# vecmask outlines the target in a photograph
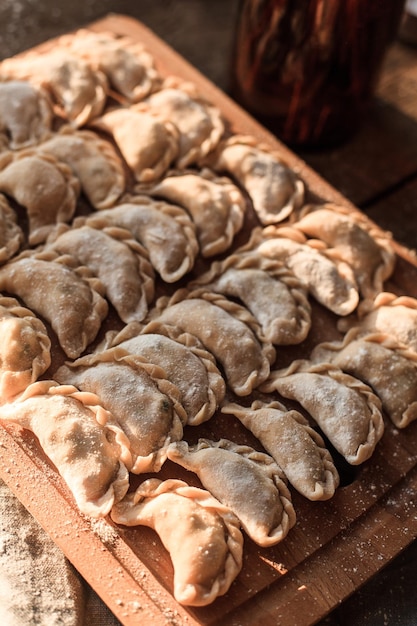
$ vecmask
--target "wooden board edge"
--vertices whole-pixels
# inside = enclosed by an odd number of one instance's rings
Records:
[[[311,626],[330,612],[365,583],[417,537],[417,501],[410,501],[409,492],[417,493],[417,466],[382,498],[332,540],[273,584],[222,618],[222,626],[256,626],[276,626],[278,608],[280,626]],[[139,576],[133,576],[126,566],[126,546],[122,563],[91,530],[89,522],[52,484],[41,468],[36,465],[20,447],[13,435],[2,425],[0,429],[0,475],[4,481],[55,542],[124,626],[137,626],[139,618],[156,626],[167,626],[167,615],[175,615],[175,624],[187,624],[191,626],[200,624],[187,610],[179,606],[135,554],[135,563],[141,570]],[[355,563],[365,545],[373,557],[367,564],[366,570],[356,568]],[[78,538],[81,533],[88,542],[91,559],[86,562],[84,554],[79,551]],[[340,557],[338,553],[341,541],[345,550],[349,547],[352,559],[347,559],[344,571],[340,569]],[[336,575],[340,578],[339,593],[335,594],[328,591],[333,586],[325,584]],[[21,477],[28,477],[36,484],[37,494],[35,499],[30,484]],[[397,505],[406,497],[408,503],[406,515]],[[96,567],[93,555],[100,554],[100,568]],[[51,517],[55,531],[51,533]],[[378,541],[374,536],[378,527]],[[55,492],[53,499],[50,492],[52,488]],[[378,545],[385,545],[382,552]],[[320,579],[316,575],[317,571],[321,572]],[[339,564],[336,572],[334,563]],[[116,570],[117,580],[113,577]]]
[[[257,595],[254,602],[248,602],[242,605],[227,617],[227,624],[239,624],[239,626],[277,626],[312,626],[322,619],[364,585],[376,574],[385,567],[417,538],[417,466],[410,472],[358,519],[340,532],[336,537],[269,587]],[[340,556],[340,544],[348,555],[341,563]],[[400,502],[407,501],[406,513],[400,508]],[[336,578],[338,593],[333,593]],[[367,558],[363,569],[365,550]],[[410,500],[410,493],[414,493],[414,498]],[[319,570],[321,575],[316,577]]]
[[[13,493],[48,534],[87,582],[97,593],[118,619],[126,626],[137,626],[139,619],[154,626],[166,626],[166,614],[175,614],[191,626],[199,624],[183,609],[177,604],[170,593],[157,582],[153,574],[143,565],[138,556],[132,554],[137,575],[133,576],[127,565],[129,548],[124,544],[121,549],[124,555],[123,563],[103,542],[99,535],[92,531],[91,520],[79,512],[75,504],[66,499],[46,475],[43,469],[34,462],[21,447],[6,425],[0,423],[0,476]],[[88,552],[89,558],[85,558],[85,542],[88,542]],[[99,555],[100,567],[96,567],[95,554]],[[80,550],[79,539],[81,535],[84,549]],[[36,483],[36,497],[32,488]]]

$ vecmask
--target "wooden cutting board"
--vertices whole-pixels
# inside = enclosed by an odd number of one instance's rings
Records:
[[[80,514],[67,488],[40,450],[34,437],[13,425],[0,427],[0,475],[123,624],[226,626],[309,626],[322,618],[384,566],[417,536],[417,422],[401,432],[388,424],[383,438],[370,461],[343,474],[343,484],[329,502],[311,502],[292,492],[298,522],[283,542],[274,548],[262,549],[245,538],[243,570],[227,594],[205,608],[186,608],[177,604],[172,596],[172,565],[156,534],[146,528],[122,529],[107,520],[93,520]],[[307,184],[309,200],[318,199],[337,202],[357,211],[348,201],[243,111],[229,98],[143,25],[126,16],[110,15],[88,27],[95,32],[108,31],[140,41],[151,51],[162,74],[174,74],[195,84],[205,97],[220,108],[234,132],[250,134],[278,149]],[[395,273],[386,286],[386,290],[417,297],[417,264],[411,252],[395,243],[398,257]],[[334,325],[334,318],[320,307],[314,306],[314,323],[308,341],[288,352],[287,358],[308,354],[311,345],[326,338]],[[198,436],[227,436],[231,428],[236,438],[237,423],[225,422],[219,414],[202,427]],[[167,462],[160,477],[172,475],[173,468]],[[192,480],[193,476],[176,468],[176,475]],[[56,44],[47,42],[38,49]],[[237,436],[244,438],[243,427]]]

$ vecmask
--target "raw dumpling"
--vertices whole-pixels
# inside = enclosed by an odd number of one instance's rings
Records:
[[[29,222],[29,243],[33,245],[43,242],[52,228],[56,223],[69,221],[74,214],[80,189],[78,180],[74,177],[69,167],[51,155],[38,153],[33,150],[27,150],[16,153],[6,153],[0,156],[0,191],[12,197],[27,210]]]
[[[359,293],[351,270],[347,264],[336,263],[302,240],[298,240],[285,236],[287,229],[277,229],[273,225],[264,229],[254,229],[249,243],[242,247],[242,251],[252,250],[265,257],[283,262],[288,266],[295,275],[306,287],[311,295],[321,304],[336,314],[343,316],[352,313],[356,308],[359,302]],[[294,230],[290,234],[294,236]]]
[[[166,459],[166,449],[171,442],[182,438],[186,415],[180,403],[180,395],[176,386],[166,380],[164,371],[156,366],[144,362],[116,349],[110,349],[103,352],[91,354],[60,367],[54,374],[55,379],[62,384],[72,384],[84,391],[90,391],[98,395],[102,405],[110,411],[129,439],[133,462],[130,470],[134,473],[140,473],[159,470]]]
[[[200,276],[189,285],[194,288],[203,286],[208,290],[238,299],[249,309],[260,325],[262,338],[274,344],[287,345],[300,343],[306,338],[311,326],[311,307],[308,300],[306,288],[282,262],[249,253],[236,254],[227,257],[224,261],[214,262],[208,272]]]
[[[103,409],[96,395],[89,393],[82,393],[70,385],[61,386],[51,380],[32,383],[16,400],[0,407],[0,419],[12,421],[33,432],[39,440],[42,449],[54,465],[70,489],[80,510],[87,515],[95,517],[103,517],[107,515],[114,503],[122,499],[126,493],[129,485],[127,466],[130,462],[130,454],[127,440],[120,428],[114,423],[109,412]]]
[[[14,210],[10,206],[5,196],[0,193],[0,263],[3,263],[10,259],[20,248],[24,240],[24,234],[17,222],[17,216]]]
[[[304,184],[282,158],[279,154],[271,151],[268,147],[261,145],[257,139],[248,136],[236,135],[227,139],[214,154],[209,156],[208,163],[216,172],[226,173],[239,183],[242,188],[246,190],[252,201],[254,210],[262,224],[272,224],[282,221],[303,204],[304,198]]]
[[[107,303],[100,294],[97,282],[82,276],[82,270],[76,271],[63,263],[49,259],[27,256],[18,258],[0,268],[0,291],[4,291],[21,298],[25,305],[48,321],[55,332],[62,348],[68,357],[77,358],[95,338],[108,311]]]
[[[170,555],[174,569],[174,597],[180,604],[194,606],[208,605],[218,597],[225,594],[242,568],[242,557],[243,539],[238,520],[228,508],[221,504],[205,490],[189,486],[183,481],[171,479],[163,482],[154,478],[143,482],[134,493],[130,493],[112,509],[111,516],[116,523],[128,526],[145,525],[155,530]]]
[[[131,323],[115,335],[111,332],[106,335],[106,347],[116,347],[138,357],[142,357],[150,363],[157,365],[163,369],[167,378],[177,386],[181,394],[181,403],[187,413],[187,424],[196,425],[206,421],[212,416],[224,398],[225,394],[225,383],[216,365],[214,357],[207,351],[195,336],[181,331],[172,326],[166,326],[155,321],[151,321],[145,326]]]
[[[338,325],[340,330],[345,331],[352,327],[356,327],[359,333],[365,335],[369,333],[382,333],[390,336],[414,351],[417,352],[417,299],[409,296],[398,296],[392,293],[384,292],[380,292],[371,305],[367,304],[358,311],[358,318],[352,319],[340,320]]]
[[[47,370],[51,362],[51,355],[50,351],[51,343],[44,325],[32,312],[21,306],[15,298],[0,297],[0,327],[2,340],[0,346],[0,403],[7,402],[14,396],[21,392]]]
[[[153,91],[161,80],[155,68],[153,56],[139,43],[131,40],[126,36],[120,38],[109,32],[95,33],[86,29],[80,29],[75,34],[64,36],[59,39],[60,46],[67,46],[70,52],[84,59],[93,70],[102,72],[106,77],[111,88],[116,91],[116,96],[120,95],[132,102],[139,101]]]
[[[177,129],[170,121],[159,120],[154,116],[137,110],[133,108],[117,108],[107,112],[94,122],[95,127],[102,130],[111,135],[119,150],[132,172],[137,182],[146,182],[153,181],[164,174],[178,154],[179,139]]]
[[[201,97],[193,84],[178,81],[175,77],[167,78],[159,90],[152,94],[137,106],[138,110],[149,112],[160,119],[174,124],[179,132],[179,152],[175,162],[176,166],[181,169],[196,163],[216,147],[224,131],[224,124],[220,111]]]
[[[246,208],[246,202],[240,190],[227,177],[218,177],[209,170],[205,169],[199,172],[185,171],[168,172],[163,178],[154,185],[138,187],[138,191],[142,190],[153,197],[160,198],[181,206],[185,208],[191,216],[195,225],[201,253],[203,257],[210,257],[225,251],[230,247],[236,234],[242,229]]]
[[[109,234],[113,233],[113,227],[125,229],[147,249],[152,265],[166,283],[176,282],[193,268],[198,249],[198,244],[195,234],[195,228],[191,220],[182,208],[162,202],[153,202],[145,195],[131,198],[125,203],[78,220],[74,225],[86,224],[94,228],[106,229]]]
[[[269,378],[262,386],[262,391],[269,393],[275,391],[284,397],[298,402],[310,415],[340,454],[352,465],[357,465],[370,458],[384,431],[384,424],[381,412],[381,402],[369,387],[356,378],[345,373],[337,367],[327,364],[315,365],[307,360],[294,361],[286,370],[272,371]]]
[[[271,457],[248,446],[239,445],[225,439],[215,442],[205,439],[200,439],[196,445],[190,446],[184,441],[171,444],[168,449],[168,459],[197,474],[202,484],[214,497],[232,510],[251,539],[259,545],[265,547],[277,544],[284,538],[295,523],[295,512],[291,502],[291,495],[285,483],[282,471]]]
[[[417,353],[398,343],[388,335],[378,333],[362,336],[353,328],[345,337],[342,342],[329,342],[320,344],[312,351],[311,358],[316,362],[328,362],[363,381],[371,387],[380,399],[384,410],[395,425],[399,428],[403,428],[417,418]]]
[[[331,204],[309,206],[304,208],[299,219],[294,226],[310,237],[316,238],[327,244],[326,254],[342,260],[351,266],[360,291],[364,298],[372,298],[382,290],[384,281],[392,274],[395,263],[395,253],[392,247],[390,237],[380,231],[358,213],[350,212],[342,207]]]
[[[112,237],[103,231],[84,226],[73,228],[63,226],[49,237],[47,243],[47,250],[51,249],[62,255],[67,254],[73,257],[82,265],[88,267],[104,286],[106,296],[116,310],[121,320],[127,323],[135,320],[142,321],[148,312],[148,307],[154,296],[154,273],[146,252],[136,241]]]
[[[38,147],[38,151],[53,155],[56,159],[70,167],[73,174],[79,181],[82,190],[91,204],[96,209],[103,209],[113,206],[125,190],[126,183],[124,169],[120,158],[111,144],[92,132],[76,130],[66,126],[61,129]]]
[[[222,367],[226,381],[235,393],[242,396],[250,394],[252,390],[268,377],[271,364],[275,358],[275,351],[271,343],[260,341],[257,337],[258,325],[248,310],[218,294],[211,294],[202,290],[190,291],[181,288],[171,298],[163,297],[158,300],[155,308],[150,314],[153,320],[179,328],[196,336]]]
[[[339,477],[330,454],[326,448],[320,435],[308,425],[307,421],[298,411],[288,410],[279,402],[264,403],[255,400],[250,407],[241,406],[235,403],[225,403],[221,409],[223,413],[235,415],[259,440],[265,449],[275,460],[282,469],[289,481],[297,491],[310,500],[326,500],[332,497],[339,482]]]
[[[27,81],[10,80],[4,82],[0,82],[0,146],[3,142],[5,149],[17,150],[35,145],[50,131],[52,122],[52,110],[45,92],[42,88],[37,89]]]
[[[78,127],[84,125],[102,112],[106,102],[107,94],[107,80],[102,72],[92,70],[85,61],[71,54],[67,50],[55,48],[43,54],[33,51],[18,57],[6,59],[0,63],[0,76],[10,79],[18,79],[28,80],[36,86],[42,85],[50,94],[58,113],[74,125]]]

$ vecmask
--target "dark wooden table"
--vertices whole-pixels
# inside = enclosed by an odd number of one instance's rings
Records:
[[[399,242],[414,250],[417,246],[417,49],[397,41],[387,55],[376,96],[370,110],[359,131],[344,145],[334,149],[299,154],[309,165],[382,227],[391,231]],[[228,60],[238,0],[143,0],[139,2],[107,0],[74,0],[63,7],[47,0],[34,4],[28,0],[6,0],[0,4],[0,58],[14,54],[52,37],[92,21],[111,11],[129,14],[145,23],[226,92],[228,88]],[[417,602],[414,589],[417,576],[417,546],[415,542],[350,599],[332,613],[323,623],[333,626],[357,624],[379,626],[385,624],[407,626],[417,623]]]

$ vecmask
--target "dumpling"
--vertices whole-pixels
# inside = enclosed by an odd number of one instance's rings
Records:
[[[260,143],[254,137],[239,135],[234,135],[223,142],[215,153],[208,158],[207,164],[219,173],[227,173],[247,192],[252,201],[255,212],[262,224],[272,224],[282,221],[303,204],[304,198],[304,183],[279,155]]]
[[[145,525],[155,530],[169,553],[174,569],[174,597],[181,605],[204,606],[214,601],[217,597],[225,594],[240,571],[242,566],[243,537],[237,519],[231,511],[212,497],[207,491],[189,486],[183,481],[173,479],[162,481],[152,478],[143,482],[134,493],[130,493],[112,508],[111,515],[114,522],[128,526]]]
[[[103,517],[107,515],[115,502],[121,500],[126,493],[129,485],[127,466],[130,462],[130,454],[127,440],[108,412],[103,409],[97,397],[90,393],[81,393],[74,387],[69,385],[61,386],[52,381],[40,381],[32,384],[13,402],[0,406],[0,419],[15,422],[36,435],[43,450],[69,487],[79,508],[84,514],[95,517]]]
[[[242,229],[246,208],[246,202],[240,190],[226,177],[218,177],[206,168],[200,172],[186,171],[170,171],[159,181],[152,185],[138,187],[138,191],[142,191],[156,198],[161,198],[185,208],[191,216],[196,228],[196,232],[200,247],[200,251],[203,257],[210,257],[225,251],[230,247],[236,234]]]
[[[181,403],[187,413],[187,425],[197,425],[210,419],[225,397],[225,383],[218,369],[214,358],[203,346],[195,336],[181,331],[172,326],[167,326],[156,321],[152,321],[145,325],[131,324],[126,326],[116,335],[110,331],[106,336],[106,342],[105,347],[116,347],[138,357],[142,357],[150,363],[157,365],[164,370],[166,378],[177,386],[181,394]]]
[[[410,296],[399,296],[395,294],[387,292],[381,292],[370,305],[368,303],[358,310],[358,317],[339,321],[338,327],[341,331],[345,331],[352,327],[356,327],[359,333],[365,335],[369,333],[382,333],[390,336],[414,351],[417,352],[417,299]]]
[[[146,252],[136,241],[112,237],[103,231],[84,226],[77,228],[72,228],[64,226],[48,237],[46,250],[51,249],[62,255],[68,254],[78,261],[80,265],[88,267],[101,282],[104,287],[106,296],[116,310],[121,320],[127,323],[135,320],[140,321],[144,319],[148,311],[148,307],[154,296],[154,273]]]
[[[307,411],[336,449],[350,464],[355,465],[362,463],[372,455],[377,444],[384,432],[384,427],[380,400],[369,387],[356,378],[345,373],[337,367],[325,363],[316,365],[306,360],[293,361],[287,369],[273,371],[267,381],[262,385],[261,390],[268,393],[275,391],[284,397],[296,401]]]
[[[356,283],[350,268],[346,264],[336,263],[314,248],[310,246],[304,241],[285,236],[288,229],[282,230],[271,226],[264,229],[254,229],[250,240],[240,251],[252,250],[265,257],[284,262],[300,281],[305,285],[309,292],[318,302],[337,315],[345,316],[353,312],[359,304],[359,295]],[[290,234],[294,236],[294,230]]]
[[[195,86],[191,83],[180,81],[174,77],[168,77],[161,86],[162,87],[136,106],[138,110],[148,112],[160,119],[174,124],[179,132],[179,152],[176,158],[175,165],[181,169],[196,163],[217,146],[224,131],[224,123],[219,109],[206,101],[198,94]]]
[[[146,182],[153,181],[164,174],[178,154],[179,140],[177,128],[168,120],[161,120],[150,114],[145,113],[132,108],[116,108],[106,112],[94,121],[94,127],[102,130],[111,135],[119,150],[133,174],[136,182]]]
[[[86,62],[65,50],[57,47],[45,53],[30,52],[18,57],[5,59],[0,64],[0,76],[9,79],[28,80],[36,86],[42,85],[50,94],[58,114],[66,119],[77,127],[84,125],[101,113],[106,103],[107,93],[107,80],[102,72],[91,69]]]
[[[48,321],[56,334],[60,345],[68,357],[77,358],[95,338],[108,311],[107,303],[100,294],[97,282],[82,276],[82,269],[78,272],[61,262],[29,255],[17,258],[0,268],[0,290],[17,296],[32,310]]]
[[[190,291],[181,288],[170,298],[162,297],[157,301],[156,306],[150,313],[151,319],[179,328],[196,336],[210,353],[214,356],[224,372],[226,381],[235,394],[242,396],[247,395],[268,377],[271,364],[275,358],[275,351],[271,343],[260,341],[257,337],[257,323],[247,309],[217,294],[211,294],[202,290]]]
[[[75,226],[86,224],[94,228],[102,228],[112,235],[114,227],[125,229],[147,249],[153,267],[166,283],[172,283],[177,281],[193,268],[198,249],[198,244],[193,223],[184,210],[179,207],[162,202],[153,202],[146,196],[130,197],[127,202],[110,209],[107,209],[83,218],[79,218],[74,222]]]
[[[17,150],[33,146],[43,139],[50,130],[52,123],[52,112],[49,100],[43,88],[36,88],[27,81],[14,80],[4,81],[0,80],[0,145],[4,144],[5,149]]]
[[[7,297],[0,297],[0,327],[2,339],[0,346],[0,404],[9,401],[12,397],[25,390],[28,385],[36,381],[39,376],[45,373],[51,363],[51,343],[44,324],[29,310],[21,306],[16,299]]]
[[[224,261],[213,262],[209,270],[190,284],[192,288],[203,287],[210,291],[238,299],[249,309],[260,325],[262,338],[274,344],[287,345],[300,343],[306,338],[311,326],[311,307],[308,300],[306,288],[282,262],[249,253],[229,255]]]
[[[182,438],[186,415],[180,401],[180,394],[174,384],[165,379],[165,372],[156,366],[144,362],[116,349],[110,349],[103,352],[90,354],[60,367],[54,374],[54,378],[62,384],[72,384],[84,391],[91,391],[99,397],[102,405],[111,412],[129,440],[133,463],[130,469],[133,473],[140,473],[159,470],[166,459],[166,449],[171,442]]]
[[[17,216],[14,210],[10,206],[5,196],[0,193],[0,263],[3,263],[10,259],[20,248],[24,241],[24,235],[23,231],[17,222]]]
[[[29,243],[33,245],[43,242],[52,228],[56,223],[69,221],[74,214],[80,189],[78,180],[74,177],[69,167],[55,159],[52,155],[41,154],[31,150],[14,153],[6,153],[0,156],[0,191],[13,198],[26,209],[29,221]]]
[[[202,484],[214,497],[232,510],[251,539],[263,547],[271,546],[280,542],[288,533],[295,523],[295,513],[282,471],[271,457],[248,446],[239,445],[225,439],[216,442],[200,438],[196,445],[190,447],[185,440],[171,444],[168,449],[168,459],[197,474]]]
[[[326,204],[322,205],[310,205],[302,210],[300,218],[294,225],[309,237],[318,238],[330,247],[325,250],[326,254],[342,260],[351,266],[360,291],[365,298],[372,298],[382,290],[384,281],[392,274],[395,263],[395,253],[391,243],[390,236],[380,231],[358,213],[353,212],[333,204]]]
[[[381,333],[370,333],[362,337],[355,329],[351,329],[341,342],[327,342],[320,344],[312,351],[311,359],[318,363],[323,362],[332,363],[337,367],[363,381],[370,386],[381,400],[383,409],[397,428],[404,428],[417,418],[417,353],[399,344],[388,335]]]
[[[107,78],[110,88],[116,91],[110,95],[118,97],[122,96],[130,102],[135,102],[141,100],[157,87],[161,80],[155,66],[153,57],[142,45],[126,36],[118,37],[109,32],[97,33],[84,29],[79,29],[76,33],[69,36],[64,36],[59,39],[59,46],[67,46],[70,52],[84,59],[93,70],[102,72]]]
[[[94,133],[86,130],[78,131],[66,126],[61,129],[38,147],[38,151],[53,155],[59,161],[69,166],[73,174],[79,181],[82,190],[91,204],[96,209],[103,209],[113,206],[125,190],[126,184],[126,178],[122,163],[111,143],[104,140]]]
[[[290,483],[301,494],[310,500],[326,500],[332,497],[339,482],[339,477],[331,456],[319,434],[309,426],[307,421],[298,411],[288,410],[279,402],[264,403],[255,399],[250,408],[233,403],[224,403],[221,409],[223,413],[235,415],[243,425],[255,435],[265,449],[274,459],[283,470]]]

